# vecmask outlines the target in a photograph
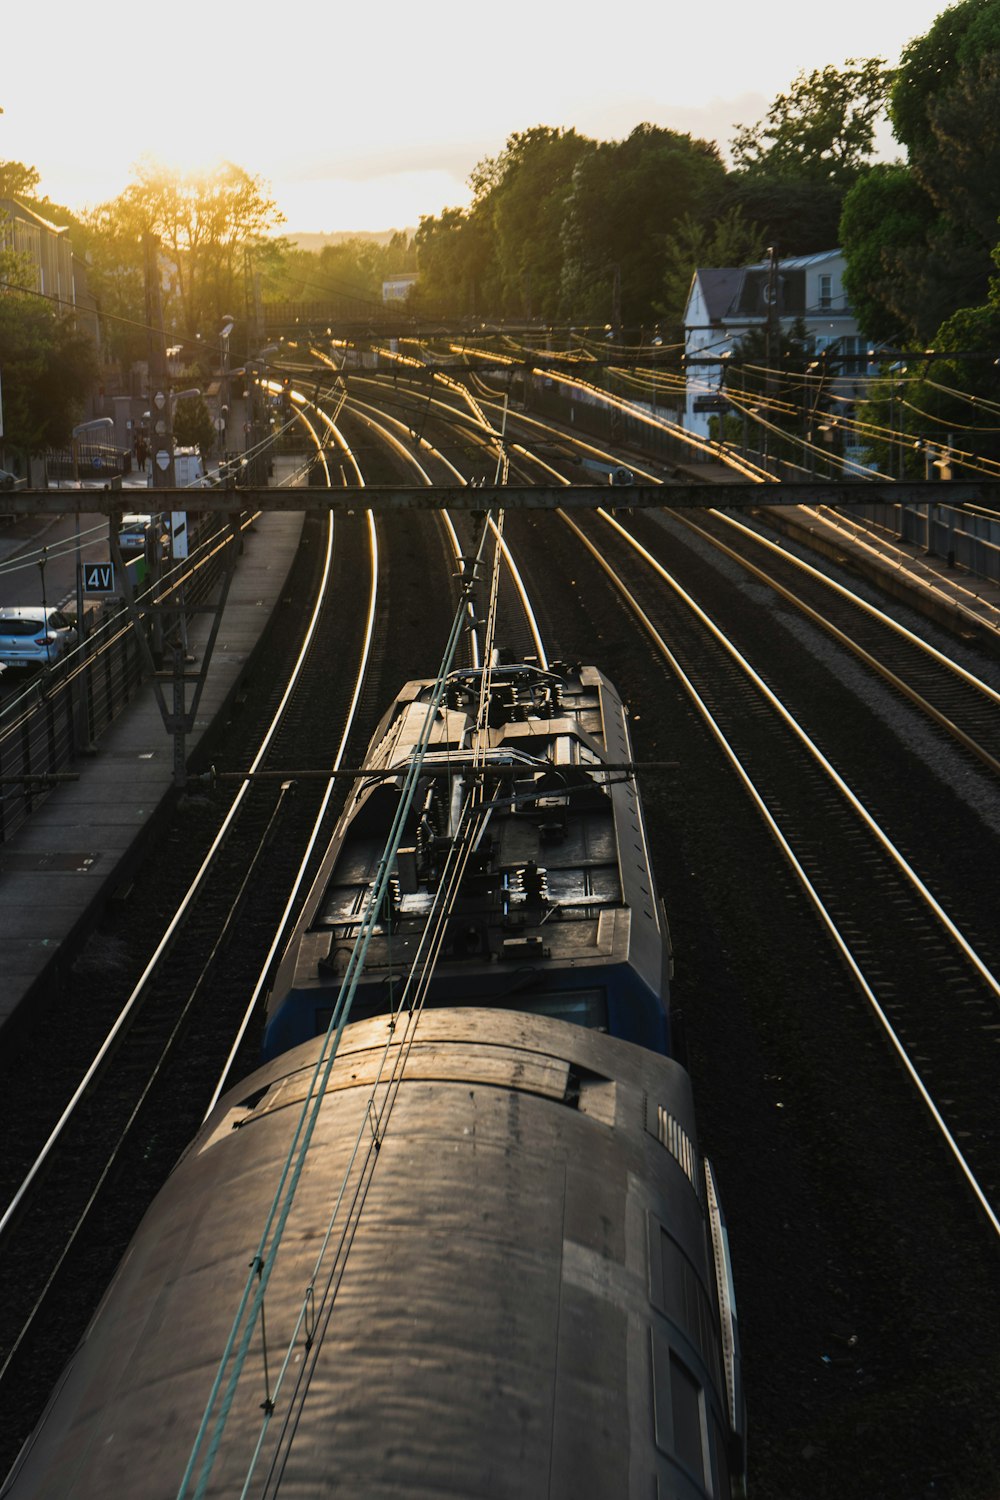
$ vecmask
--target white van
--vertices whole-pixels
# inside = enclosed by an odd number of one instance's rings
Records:
[[[174,454],[174,476],[175,486],[179,488],[204,488],[211,487],[211,483],[206,476],[203,459],[196,448],[178,448]],[[154,476],[151,470],[147,477],[147,487],[153,487]]]

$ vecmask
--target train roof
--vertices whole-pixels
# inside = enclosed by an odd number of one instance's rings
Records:
[[[482,673],[452,673],[441,705],[429,707],[434,682],[409,681],[383,717],[281,963],[268,1006],[267,1056],[289,1043],[294,1007],[312,1003],[323,1031],[337,991],[362,927],[370,926],[353,1015],[370,1015],[396,1002],[405,977],[425,961],[427,923],[448,896],[449,914],[429,984],[428,1005],[461,1003],[461,992],[485,1005],[507,1005],[564,1016],[666,1051],[670,960],[669,931],[656,895],[637,787],[627,769],[632,755],[625,710],[611,683],[594,667],[563,668],[555,673],[522,664],[492,670],[485,715],[479,701]],[[391,830],[399,830],[389,897],[372,926],[368,916]],[[402,825],[398,822],[401,790],[415,745],[427,745],[413,802]],[[476,784],[485,788],[479,801],[470,792]]]
[[[528,1013],[435,1010],[390,1026],[383,1016],[349,1026],[320,1096],[314,1134],[255,1332],[204,1494],[239,1495],[267,1413],[260,1461],[249,1494],[443,1500],[447,1497],[728,1496],[727,1424],[717,1308],[689,1081],[679,1064],[606,1036]],[[323,1042],[317,1040],[275,1059],[221,1101],[147,1214],[102,1305],[2,1493],[6,1498],[176,1495]],[[332,1213],[344,1181],[358,1212]],[[300,1316],[312,1338],[291,1339]],[[391,1081],[390,1115],[379,1114]],[[359,1140],[354,1179],[346,1173]]]

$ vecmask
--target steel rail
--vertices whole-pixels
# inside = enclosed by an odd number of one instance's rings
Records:
[[[561,512],[561,518],[596,561],[662,655],[747,790],[877,1018],[995,1234],[1000,1238],[1000,1218],[979,1182],[868,980],[847,939],[843,936],[752,779],[694,685],[647,614],[601,552],[569,515]],[[763,682],[697,605],[667,573],[614,519],[603,512],[603,519],[618,531],[672,587],[744,670],[809,748],[819,763],[848,797],[887,851],[893,851],[904,874],[908,875],[951,934],[961,939],[969,958],[995,992],[1000,992],[1000,985],[953,924],[840,777]]]
[[[865,806],[778,697],[706,613],[661,564],[614,517],[600,510],[599,515],[646,561],[713,636],[747,676],[840,792],[949,935],[965,958],[992,992],[996,1000],[1000,1001],[1000,980],[995,976]]]
[[[371,657],[378,600],[378,544],[374,515],[369,509],[366,513],[369,536],[369,555],[371,564],[368,607],[361,659],[356,673],[355,684],[344,729],[306,847],[280,919],[224,1065],[203,1116],[207,1118],[225,1089],[234,1063],[265,989],[271,977],[273,965],[284,943],[301,887],[335,788],[350,734],[353,728]],[[350,446],[334,423],[323,415],[341,451],[354,469],[359,486],[364,487],[364,479]],[[317,444],[329,487],[330,472],[317,436]]]
[[[0,1219],[0,1237],[6,1231],[65,1130],[85,1094],[105,1063],[117,1039],[138,1007],[144,992],[191,907],[215,861],[253,782],[247,777],[239,787],[222,824],[191,884],[179,903],[153,953],[102,1044]],[[296,663],[271,722],[262,739],[250,768],[252,773],[260,766],[280,725],[305,662],[321,611],[331,569],[334,518],[331,514],[327,530],[327,550],[319,594]]]
[[[937,597],[975,628],[984,628],[1000,631],[1000,609],[990,604],[996,618],[991,620],[976,612],[960,599],[952,598],[929,578],[920,573],[917,559],[911,558],[901,551],[895,540],[879,535],[868,526],[830,505],[814,506],[802,503],[798,508],[837,531],[842,531],[857,545],[885,562],[887,549],[896,554],[894,566],[903,574]],[[986,602],[976,590],[955,583],[954,588],[981,606]],[[885,503],[902,503],[903,494],[894,496],[877,497]],[[938,503],[945,503],[944,497],[938,497]],[[910,503],[934,503],[925,500]]]
[[[502,555],[521,603],[540,663],[547,671],[548,657],[538,626],[536,616],[520,571],[509,546],[498,530],[495,521],[491,519],[490,525],[499,543]],[[463,484],[468,482],[455,465],[438,449],[421,435],[420,446],[424,447]],[[461,549],[455,529],[448,511],[442,511],[451,537],[457,560],[461,559]],[[360,408],[372,409],[371,404],[358,402],[356,398],[348,398],[348,407],[364,420],[375,421],[364,417]],[[381,412],[382,420],[406,431],[412,430],[399,419]],[[464,434],[474,442],[480,442],[485,448],[490,446],[487,437],[474,432]],[[404,445],[398,445],[398,450],[415,463],[414,457]],[[478,658],[478,643],[473,632],[476,654]],[[431,478],[427,475],[426,484],[433,484]],[[470,601],[470,612],[474,608]]]
[[[970,735],[902,678],[821,613],[763,569],[682,514],[675,513],[677,519],[794,607],[903,695],[985,765],[994,774],[1000,776],[1000,761]],[[1000,693],[882,612],[818,569],[786,552],[748,527],[718,511],[711,513],[781,556],[785,562],[825,584],[847,602],[855,606],[917,648],[982,696],[1000,705]]]

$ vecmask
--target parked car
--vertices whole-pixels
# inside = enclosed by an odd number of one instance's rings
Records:
[[[151,513],[128,513],[123,515],[118,539],[120,549],[124,555],[144,551],[147,528],[153,519]]]
[[[38,606],[0,607],[0,661],[11,666],[34,667],[54,663],[76,644],[77,632],[72,620],[60,610]]]

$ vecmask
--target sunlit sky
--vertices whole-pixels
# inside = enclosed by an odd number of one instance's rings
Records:
[[[509,133],[540,124],[569,127],[601,140],[621,139],[642,120],[729,144],[736,124],[754,124],[800,71],[877,55],[894,64],[909,40],[923,33],[945,6],[942,0],[840,0],[831,8],[786,0],[715,0],[710,5],[659,0],[621,0],[597,7],[552,0],[508,0],[504,7],[472,7],[463,0],[428,0],[422,5],[277,3],[177,0],[153,10],[120,0],[102,0],[101,6],[65,11],[64,18],[43,31],[46,14],[23,2],[4,6],[0,79],[0,157],[37,166],[42,194],[77,211],[120,194],[143,155],[185,171],[228,159],[264,179],[286,218],[285,233],[383,229],[417,225],[420,216],[469,202],[467,178],[478,160],[501,151]],[[886,132],[881,153],[896,154]]]

